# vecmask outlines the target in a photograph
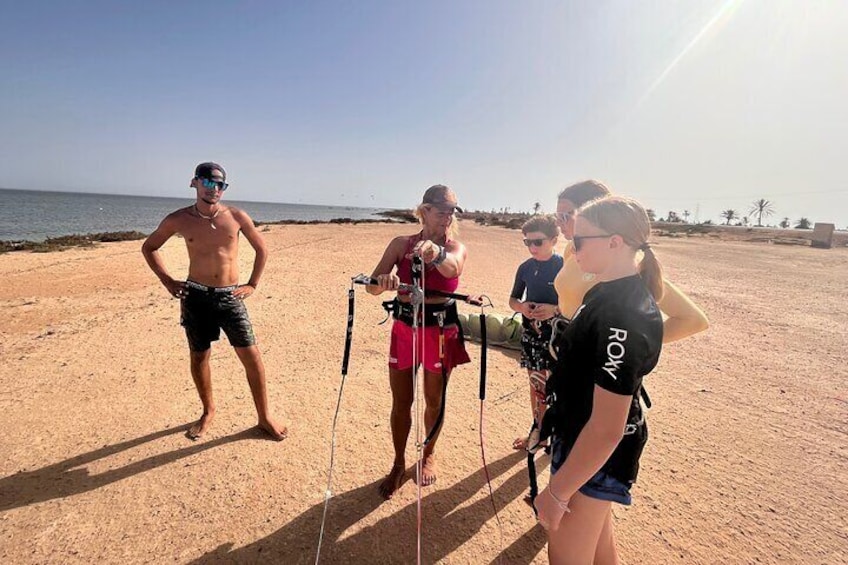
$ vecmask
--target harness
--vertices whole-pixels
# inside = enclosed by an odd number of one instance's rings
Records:
[[[426,308],[420,309],[418,320],[419,326],[428,326],[460,324],[457,307],[456,299],[449,299],[446,303],[440,303],[426,304]],[[415,316],[415,306],[410,302],[402,302],[397,297],[391,300],[382,302],[382,306],[388,317],[380,323],[384,323],[390,317],[413,327]]]

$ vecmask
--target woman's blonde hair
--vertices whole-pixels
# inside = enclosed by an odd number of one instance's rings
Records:
[[[645,210],[641,204],[635,200],[629,198],[616,196],[610,196],[590,202],[578,210],[578,215],[605,232],[611,234],[619,235],[628,246],[636,250],[643,251],[644,256],[639,266],[639,273],[655,300],[660,300],[663,295],[663,279],[662,268],[649,243],[651,231],[650,221]]]

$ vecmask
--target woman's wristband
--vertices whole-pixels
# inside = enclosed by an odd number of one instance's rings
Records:
[[[552,489],[549,484],[548,492],[555,502],[556,502],[560,509],[566,513],[571,513],[570,509],[568,506],[568,501],[564,501],[560,499],[553,493]]]
[[[446,246],[439,246],[439,252],[436,258],[432,260],[432,264],[437,266],[443,263],[447,256]]]

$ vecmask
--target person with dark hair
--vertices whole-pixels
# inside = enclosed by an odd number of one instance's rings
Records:
[[[196,197],[194,204],[169,214],[143,243],[142,252],[148,264],[170,294],[181,301],[181,323],[188,339],[191,373],[203,406],[203,412],[198,422],[191,426],[187,434],[191,439],[197,440],[207,432],[217,411],[212,392],[210,365],[211,342],[218,340],[222,329],[244,367],[258,417],[258,425],[275,439],[282,440],[287,436],[287,428],[271,415],[268,405],[264,365],[244,302],[258,287],[268,256],[264,240],[247,213],[237,208],[220,204],[228,185],[225,170],[218,163],[206,162],[198,165],[190,182]],[[189,256],[188,276],[186,281],[174,279],[168,272],[158,250],[175,234],[183,236]],[[238,257],[239,232],[243,234],[255,253],[253,269],[247,283],[239,284]]]
[[[390,423],[394,452],[394,465],[379,487],[381,495],[388,500],[400,488],[406,475],[405,450],[412,423],[411,412],[416,392],[414,388],[414,361],[423,366],[424,397],[425,401],[424,422],[427,431],[434,433],[423,449],[420,484],[427,487],[436,481],[435,445],[441,430],[435,428],[442,406],[443,388],[454,367],[470,362],[459,327],[455,300],[438,297],[426,297],[422,317],[418,320],[419,336],[413,337],[414,312],[408,295],[399,291],[391,306],[394,322],[392,327],[389,357],[389,380],[392,396]],[[456,211],[461,212],[455,193],[445,185],[434,185],[427,189],[415,213],[421,224],[421,230],[414,235],[396,237],[389,244],[371,276],[379,283],[366,288],[374,296],[387,291],[397,291],[400,283],[413,284],[413,259],[418,256],[423,264],[421,279],[425,290],[453,292],[458,288],[467,254],[465,246],[456,239]],[[437,324],[438,317],[444,315],[444,347],[440,356],[440,329]]]
[[[522,351],[520,365],[527,370],[530,384],[530,400],[533,422],[528,436],[515,439],[513,449],[524,449],[533,454],[540,448],[539,429],[545,409],[545,384],[553,364],[548,348],[552,333],[552,321],[559,315],[554,280],[563,265],[563,257],[554,251],[559,234],[556,219],[553,215],[536,215],[522,225],[523,241],[531,256],[518,267],[509,300],[510,308],[522,315]]]
[[[650,224],[646,212],[637,201],[613,196],[591,202],[577,212],[572,233],[574,256],[583,271],[595,275],[595,284],[586,294],[563,333],[557,338],[558,360],[547,386],[552,402],[545,420],[552,428],[551,483],[534,499],[540,524],[547,530],[549,561],[555,565],[575,563],[618,563],[611,511],[612,502],[631,505],[630,490],[637,476],[640,456],[649,435],[640,397],[643,378],[653,370],[659,359],[663,341],[663,317],[657,303],[664,293],[662,270],[649,242]]]

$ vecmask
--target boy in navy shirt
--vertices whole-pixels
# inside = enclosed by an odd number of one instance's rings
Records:
[[[557,294],[553,283],[563,264],[563,257],[553,251],[560,233],[553,215],[538,215],[527,221],[522,227],[524,242],[532,257],[520,265],[517,271],[509,302],[511,308],[522,315],[523,323],[521,366],[527,369],[530,381],[531,410],[534,424],[528,437],[515,439],[513,449],[525,449],[533,454],[540,448],[538,431],[545,411],[545,385],[553,365],[549,347],[553,326],[552,321],[559,315]]]

